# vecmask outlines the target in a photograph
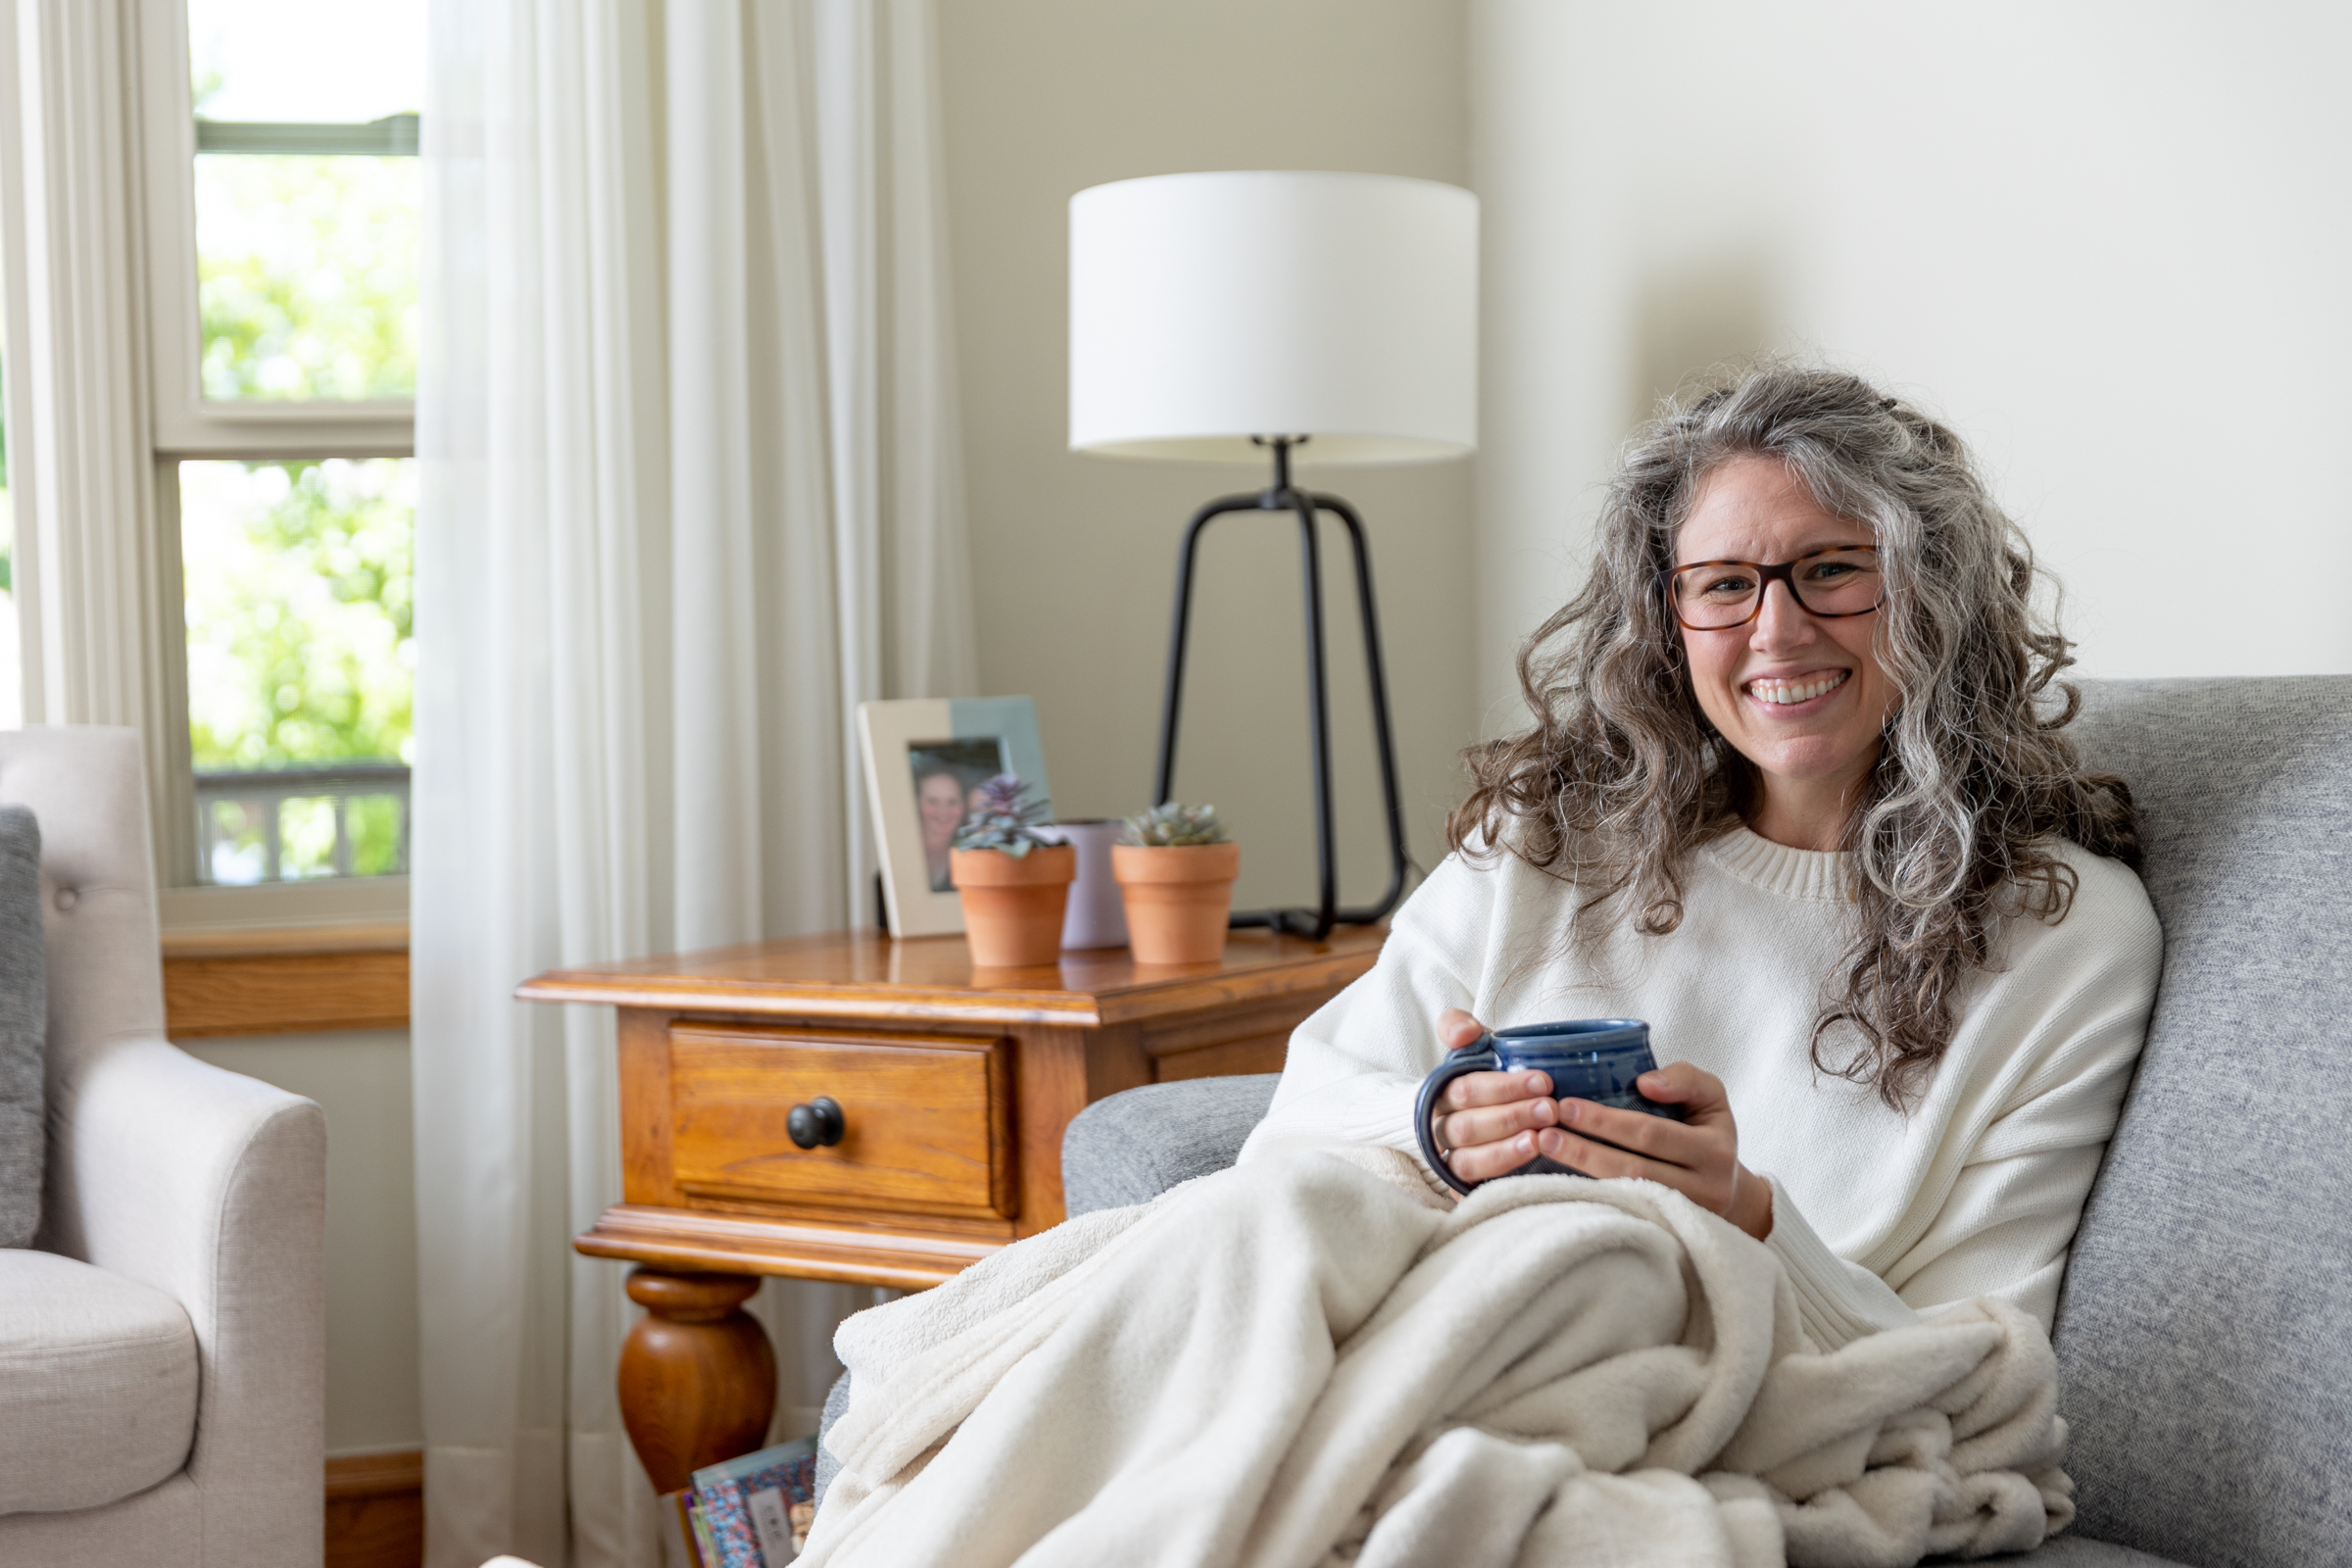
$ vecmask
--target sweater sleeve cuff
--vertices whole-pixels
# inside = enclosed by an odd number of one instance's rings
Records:
[[[1773,1228],[1765,1243],[1781,1260],[1794,1287],[1803,1328],[1818,1348],[1826,1352],[1880,1331],[1918,1323],[1919,1317],[1880,1278],[1835,1254],[1813,1230],[1783,1185],[1769,1176],[1774,1192]]]

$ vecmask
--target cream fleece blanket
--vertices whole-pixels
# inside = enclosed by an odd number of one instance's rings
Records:
[[[1490,1183],[1450,1209],[1430,1196],[1404,1155],[1365,1147],[1278,1156],[1187,1183],[1147,1205],[1088,1215],[1007,1249],[939,1289],[852,1317],[836,1338],[855,1395],[827,1442],[844,1466],[819,1509],[803,1565],[1396,1564],[1905,1565],[1928,1553],[2027,1550],[2072,1518],[2052,1354],[2038,1323],[2004,1303],[1982,1301],[1821,1354],[1801,1333],[1793,1289],[1772,1251],[1666,1188],[1544,1176]]]

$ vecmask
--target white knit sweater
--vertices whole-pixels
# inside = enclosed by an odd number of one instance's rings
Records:
[[[1923,1098],[1907,1115],[1890,1109],[1870,1089],[1814,1070],[1808,1044],[1825,1000],[1842,989],[1840,959],[1853,935],[1847,856],[1783,848],[1742,828],[1694,852],[1686,880],[1684,922],[1669,936],[1645,939],[1623,924],[1590,962],[1563,953],[1574,889],[1507,854],[1484,866],[1450,856],[1400,909],[1376,966],[1296,1030],[1271,1112],[1243,1149],[1243,1161],[1306,1141],[1374,1142],[1420,1155],[1410,1120],[1417,1084],[1443,1058],[1434,1024],[1442,1009],[1462,1006],[1492,1028],[1577,1017],[1645,1018],[1660,1064],[1687,1059],[1723,1080],[1739,1126],[1740,1160],[1775,1186],[1773,1247],[1795,1282],[1808,1333],[1827,1349],[1944,1304],[1984,1295],[2009,1299],[2050,1325],[2070,1243],[2142,1043],[2161,962],[2161,929],[2138,879],[2122,864],[2062,845],[2080,883],[2071,912],[2057,925],[2019,914],[2001,923],[1989,971],[1973,975],[1961,997],[1957,1032]]]

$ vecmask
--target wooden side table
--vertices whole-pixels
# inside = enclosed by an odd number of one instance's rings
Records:
[[[617,1007],[624,1198],[573,1244],[580,1252],[636,1262],[629,1294],[649,1310],[622,1351],[620,1397],[627,1430],[658,1490],[679,1489],[694,1470],[756,1446],[773,1410],[774,1361],[761,1330],[739,1306],[765,1274],[914,1290],[937,1284],[1007,1243],[1061,1221],[1060,1145],[1066,1123],[1090,1102],[1144,1083],[1280,1069],[1291,1029],[1373,963],[1385,931],[1346,928],[1324,942],[1238,930],[1219,964],[1140,966],[1125,950],[1064,955],[1057,967],[976,969],[960,937],[895,941],[866,930],[546,973],[518,988],[523,1000],[610,1004]]]

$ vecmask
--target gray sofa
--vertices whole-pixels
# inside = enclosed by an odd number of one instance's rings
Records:
[[[2055,1333],[2081,1514],[2075,1529],[2018,1561],[2043,1568],[2318,1568],[2352,1563],[2352,677],[2090,683],[2077,733],[2089,763],[2128,778],[2145,813],[2147,887],[2166,931],[2165,968],[2146,1052],[2077,1238]],[[1127,1092],[1087,1108],[1064,1137],[1064,1185],[1072,1213],[1146,1200],[1173,1183],[1228,1165],[1269,1102],[1275,1077],[1175,1083]]]
[[[152,856],[139,736],[129,729],[39,727],[0,734],[0,805],[27,805],[39,820],[39,920],[46,966],[46,1168],[33,1246],[0,1248],[0,1563],[10,1568],[164,1563],[198,1568],[315,1568],[322,1554],[325,1127],[315,1102],[196,1060],[166,1041]],[[0,970],[27,984],[14,954]]]

